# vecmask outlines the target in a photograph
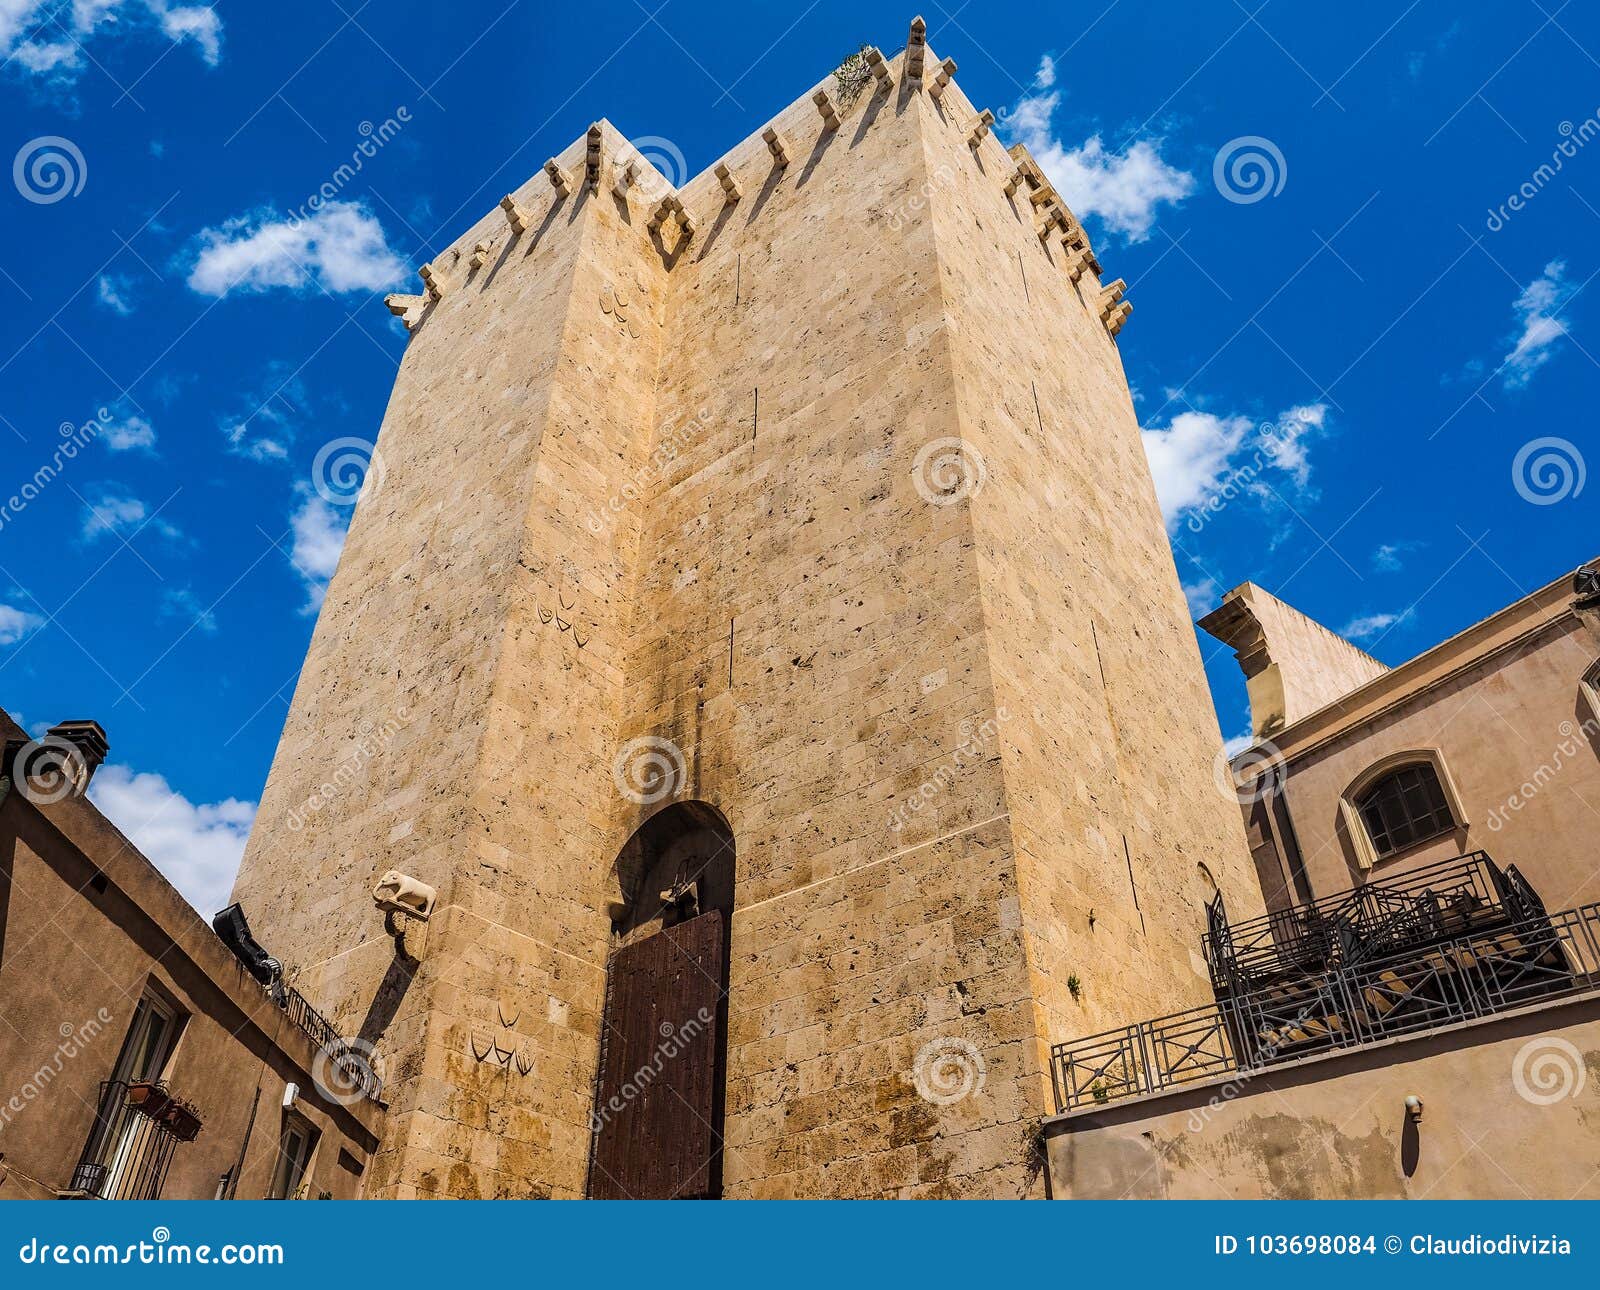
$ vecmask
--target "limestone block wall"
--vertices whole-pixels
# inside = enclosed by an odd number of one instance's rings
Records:
[[[623,487],[646,443],[659,331],[662,267],[634,234],[648,214],[605,188],[561,197],[540,174],[515,195],[528,220],[520,235],[494,210],[433,263],[446,290],[415,329],[378,442],[378,460],[327,597],[236,889],[265,940],[341,1027],[375,1041],[395,1114],[371,1183],[373,1194],[575,1194],[581,1186],[607,931],[589,864],[603,833],[595,808],[607,798],[621,591],[632,547],[625,521],[598,531],[582,519]],[[394,866],[441,891],[435,921],[406,940],[416,965],[398,958],[369,897],[376,876]],[[586,146],[581,139],[559,159],[581,176]],[[347,752],[369,727],[382,735],[364,757]],[[491,253],[473,270],[472,248],[487,239]],[[604,125],[606,152],[622,144]]]
[[[1259,910],[1262,900],[1247,857],[1236,798],[1216,781],[1220,738],[1115,341],[1101,319],[1101,285],[1092,268],[1072,283],[1059,233],[1041,241],[1027,186],[1004,192],[1017,161],[991,137],[971,143],[975,110],[957,85],[927,105],[925,141],[949,330],[990,663],[1002,719],[995,747],[1005,775],[1043,1063],[1044,1046],[1208,999],[1210,991],[1197,951],[1213,882],[1241,918]]]
[[[660,426],[699,424],[648,496],[628,694],[637,705],[620,734],[668,739],[685,749],[686,796],[712,801],[730,819],[738,853],[732,938],[726,1188],[729,1196],[1020,1195],[1039,1190],[1026,1141],[1041,1111],[1002,779],[994,752],[956,753],[995,713],[969,515],[963,506],[933,506],[919,493],[913,467],[919,449],[958,430],[937,246],[926,213],[923,100],[897,86],[895,92],[867,89],[830,132],[807,94],[770,124],[788,145],[789,165],[777,168],[759,132],[721,159],[744,190],[731,206],[711,171],[684,187],[684,202],[701,217],[701,241],[676,269],[658,403]],[[926,1072],[944,1045],[977,1087],[969,1096],[932,1101],[917,1090],[918,1054]],[[957,762],[955,777],[924,802],[918,788]],[[637,814],[618,810],[617,845],[637,823]]]

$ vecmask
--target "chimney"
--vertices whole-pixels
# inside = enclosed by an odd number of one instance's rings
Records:
[[[104,761],[109,748],[104,729],[93,720],[63,721],[50,728],[41,740],[11,739],[4,747],[3,776],[27,799],[39,806],[84,795],[94,773]]]

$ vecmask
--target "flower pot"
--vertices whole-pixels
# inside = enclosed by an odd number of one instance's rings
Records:
[[[172,1100],[168,1091],[153,1081],[136,1081],[129,1084],[128,1092],[128,1106],[151,1118],[161,1118]]]
[[[161,1118],[168,1130],[181,1142],[190,1142],[197,1136],[201,1126],[200,1117],[191,1109],[174,1100],[166,1108]]]

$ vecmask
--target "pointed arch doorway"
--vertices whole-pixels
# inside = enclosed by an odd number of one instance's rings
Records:
[[[599,1199],[700,1199],[721,1197],[727,1035],[728,937],[734,890],[734,838],[725,817],[707,802],[675,802],[639,827],[614,862],[618,897],[611,906],[612,931],[591,1131],[587,1196]]]

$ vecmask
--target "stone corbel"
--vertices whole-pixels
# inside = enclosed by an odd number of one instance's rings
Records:
[[[414,332],[420,324],[420,313],[429,300],[425,296],[390,294],[385,297],[384,304],[391,314],[401,319],[409,332]],[[418,315],[415,319],[408,316],[414,309]]]
[[[790,161],[789,147],[787,139],[773,127],[768,127],[762,132],[762,137],[774,159],[774,164],[779,168],[786,168]]]
[[[866,50],[864,56],[867,64],[877,82],[878,88],[882,90],[893,89],[893,78],[887,61],[879,49],[872,47]]]
[[[1062,246],[1067,255],[1065,267],[1069,281],[1074,284],[1078,283],[1086,270],[1090,267],[1090,258],[1087,252],[1081,249],[1074,249],[1069,240],[1064,238],[1062,242]]]
[[[589,127],[586,138],[585,183],[588,190],[592,192],[598,191],[601,175],[603,160],[602,154],[603,130],[598,122]]]
[[[1003,191],[1007,197],[1013,196],[1020,187],[1024,187],[1027,179],[1027,170],[1019,163],[1007,177],[1003,184]]]
[[[1119,278],[1104,287],[1098,300],[1099,314],[1102,321],[1106,321],[1121,301],[1126,290],[1126,282]]]
[[[951,84],[953,77],[957,70],[957,62],[951,58],[947,58],[942,61],[933,81],[929,87],[929,95],[936,99],[941,97],[947,87]]]
[[[718,163],[714,169],[714,173],[722,187],[725,205],[730,205],[737,202],[742,195],[742,189],[728,166],[724,163]]]
[[[493,248],[491,243],[487,241],[479,241],[475,246],[470,261],[471,267],[476,270],[482,268],[486,263]]]
[[[976,118],[968,133],[968,144],[975,147],[988,137],[995,120],[993,112],[985,108]]]
[[[527,215],[517,203],[512,195],[508,194],[500,200],[500,205],[513,232],[519,234],[526,232],[532,223]]]
[[[559,195],[563,197],[570,195],[572,191],[572,176],[557,163],[556,159],[552,157],[546,161],[543,168],[544,172]]]
[[[696,227],[695,221],[676,194],[668,194],[657,204],[648,221],[648,228],[653,232],[659,232],[670,218],[676,217],[685,242],[693,237]]]
[[[905,52],[904,69],[907,80],[915,88],[921,88],[926,48],[926,22],[919,14],[911,21]]]
[[[1130,302],[1122,302],[1116,306],[1104,321],[1108,334],[1113,338],[1117,336],[1131,314],[1133,307]]]
[[[618,167],[613,186],[613,192],[619,198],[625,200],[637,176],[637,162],[630,160]]]
[[[425,285],[428,298],[435,302],[441,300],[449,289],[449,284],[442,274],[435,270],[432,263],[422,265],[418,272]]]
[[[816,106],[823,120],[825,129],[829,131],[837,130],[841,122],[840,116],[834,103],[826,88],[819,88],[812,97],[813,102]]]

